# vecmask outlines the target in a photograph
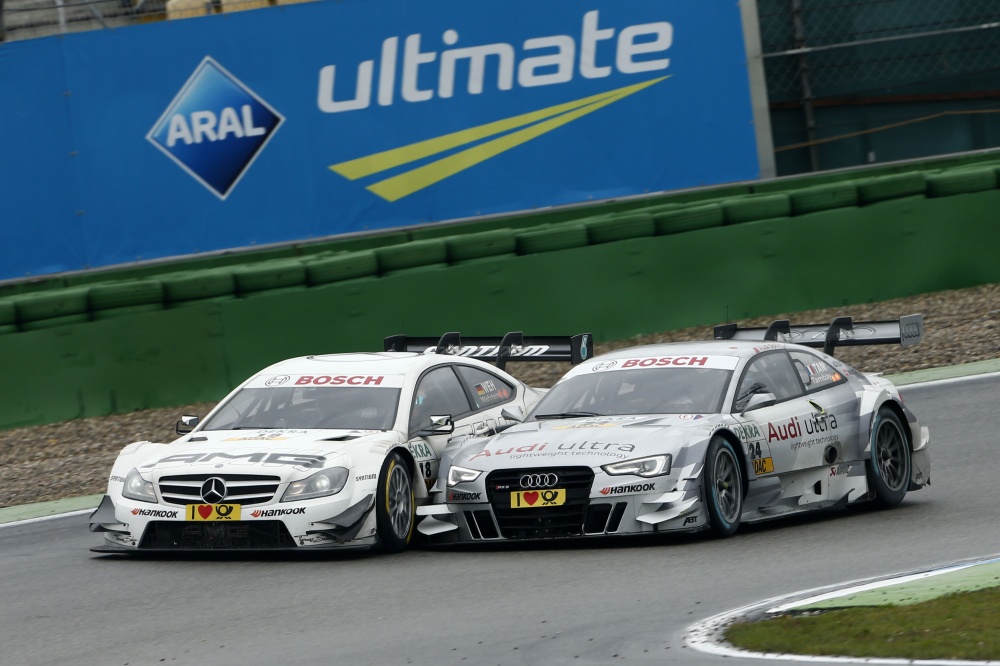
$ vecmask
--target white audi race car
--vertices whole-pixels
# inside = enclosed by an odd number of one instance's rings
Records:
[[[917,344],[923,336],[923,316],[913,314],[896,321],[855,323],[848,317],[837,318],[830,326],[792,326],[784,319],[765,329],[739,329],[735,324],[716,328],[716,340],[635,347],[602,355],[575,366],[542,398],[524,422],[487,437],[456,437],[443,455],[441,472],[431,494],[433,501],[418,508],[419,530],[434,542],[516,540],[710,530],[719,536],[731,536],[740,525],[812,510],[870,501],[886,506],[898,505],[907,493],[930,483],[929,434],[905,405],[896,387],[885,378],[857,371],[832,356],[836,346],[894,343]]]
[[[523,416],[545,392],[524,385],[502,369],[508,361],[581,361],[593,356],[593,336],[525,338],[518,332],[499,338],[463,339],[454,332],[439,338],[387,337],[384,352],[322,355],[288,359],[261,370],[225,397],[203,421],[186,415],[177,423],[179,438],[170,443],[136,442],[125,447],[112,467],[106,495],[90,518],[90,531],[104,533],[104,543],[90,550],[103,553],[192,550],[241,550],[381,547],[390,552],[406,549],[414,530],[416,505],[425,501],[437,478],[440,455],[451,436],[493,432],[507,421],[502,412]]]

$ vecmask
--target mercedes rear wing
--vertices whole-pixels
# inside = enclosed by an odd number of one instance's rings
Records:
[[[766,328],[739,328],[735,323],[714,327],[714,337],[718,340],[756,340],[794,343],[817,348],[822,347],[825,353],[833,355],[835,347],[847,346],[889,344],[899,343],[904,348],[917,344],[922,340],[924,328],[922,314],[911,314],[892,321],[854,322],[851,316],[837,317],[829,324],[801,325],[791,326],[789,320],[776,320]]]
[[[524,337],[522,332],[510,332],[502,337],[470,337],[462,338],[458,332],[449,332],[439,338],[396,335],[385,338],[385,351],[401,351],[458,355],[495,363],[499,369],[504,369],[507,362],[542,362],[567,361],[575,365],[594,356],[593,334],[581,334],[573,336],[550,336]]]

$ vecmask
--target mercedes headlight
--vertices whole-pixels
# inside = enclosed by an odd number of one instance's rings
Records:
[[[340,492],[346,485],[350,472],[346,467],[333,467],[315,473],[303,480],[292,482],[283,494],[281,502],[304,500],[333,495]]]
[[[127,498],[139,501],[156,503],[156,498],[153,483],[142,478],[137,468],[133,468],[128,474],[125,479],[122,491],[122,495]]]
[[[669,474],[671,467],[671,455],[663,454],[603,465],[602,469],[609,475],[633,475],[647,478]]]
[[[482,473],[481,471],[464,468],[456,466],[452,466],[449,470],[448,474],[447,483],[448,487],[452,487],[458,484],[475,481]]]

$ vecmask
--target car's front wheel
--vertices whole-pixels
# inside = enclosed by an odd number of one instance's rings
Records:
[[[907,494],[911,473],[911,454],[910,447],[899,418],[891,409],[883,407],[877,414],[872,436],[871,449],[871,457],[867,462],[867,473],[870,485],[874,491],[875,503],[888,508],[899,504]]]
[[[412,538],[415,520],[415,503],[412,485],[412,476],[407,465],[399,454],[394,453],[389,456],[384,463],[379,477],[378,494],[376,501],[376,516],[377,532],[381,546],[387,552],[399,552],[405,550]]]
[[[711,531],[718,536],[730,536],[736,532],[741,520],[743,500],[743,479],[740,469],[739,459],[732,444],[723,437],[716,436],[710,442],[706,456],[704,472],[705,491]]]

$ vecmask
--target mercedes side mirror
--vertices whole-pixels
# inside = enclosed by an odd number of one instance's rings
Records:
[[[523,409],[520,407],[516,406],[502,409],[501,414],[502,417],[511,421],[523,422],[525,415]]]
[[[175,429],[177,434],[182,435],[189,434],[198,424],[200,420],[198,416],[192,415],[184,415],[176,422]]]
[[[454,424],[451,415],[432,415],[430,418],[430,423],[421,428],[419,435],[434,435],[451,434],[454,430]]]

